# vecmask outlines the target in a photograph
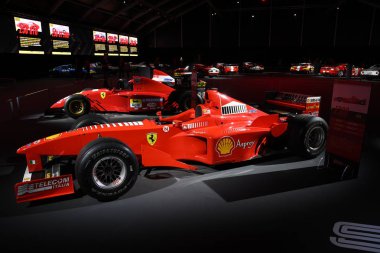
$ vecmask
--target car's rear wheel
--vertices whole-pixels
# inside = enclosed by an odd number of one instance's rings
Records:
[[[75,95],[69,97],[65,104],[64,109],[68,116],[72,117],[73,118],[78,118],[88,113],[90,109],[90,105],[87,99],[83,96],[79,94],[75,94]]]
[[[325,150],[327,138],[327,133],[328,127],[326,121],[321,118],[310,115],[297,115],[294,117],[289,117],[288,134],[288,145],[291,150],[300,155],[311,157],[315,157],[322,153]]]
[[[79,185],[83,192],[101,201],[111,201],[116,199],[128,192],[133,186],[137,178],[139,170],[139,164],[137,158],[129,147],[123,143],[115,139],[109,138],[100,138],[86,145],[80,153],[77,158],[75,167]]]
[[[110,122],[104,117],[99,115],[93,114],[89,113],[91,114],[84,115],[77,119],[71,127],[71,130],[87,126],[105,124]]]
[[[337,77],[343,77],[344,76],[344,72],[343,71],[339,71],[337,75],[339,76]]]

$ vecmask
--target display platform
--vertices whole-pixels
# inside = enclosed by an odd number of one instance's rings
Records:
[[[31,203],[15,204],[13,186],[20,179],[25,169],[25,159],[15,154],[16,149],[24,144],[42,137],[69,129],[75,120],[66,117],[60,118],[43,117],[41,113],[24,115],[3,125],[5,132],[0,154],[0,194],[1,198],[0,213],[0,227],[7,229],[0,230],[0,236],[4,251],[27,251],[32,248],[39,248],[49,252],[59,244],[59,251],[77,250],[114,251],[122,245],[135,252],[191,252],[202,250],[229,252],[257,251],[268,252],[350,252],[346,249],[335,245],[329,240],[336,235],[333,229],[338,222],[348,222],[371,225],[380,224],[378,215],[380,207],[377,203],[380,188],[378,184],[380,140],[377,133],[367,136],[357,179],[340,181],[340,175],[320,167],[325,161],[320,157],[308,161],[300,157],[279,154],[268,159],[256,159],[250,162],[211,168],[201,167],[198,174],[169,169],[153,170],[149,176],[140,175],[134,188],[120,199],[112,202],[100,202],[90,197],[79,194]],[[133,121],[148,117],[148,115],[111,115],[104,115],[114,121]],[[240,77],[226,77],[226,80],[239,80]]]

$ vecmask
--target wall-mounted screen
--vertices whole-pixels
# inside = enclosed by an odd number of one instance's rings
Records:
[[[49,23],[49,27],[52,44],[53,48],[52,53],[54,55],[71,55],[70,46],[70,33],[69,26],[60,25],[51,23]]]
[[[107,52],[106,45],[107,40],[105,32],[95,31],[93,31],[94,50],[94,55],[98,56],[102,56],[103,54]]]
[[[119,52],[118,45],[119,44],[118,35],[116,34],[111,33],[107,33],[108,51],[108,55],[111,56],[119,56]]]
[[[41,41],[42,39],[42,26],[40,21],[23,18],[18,17],[14,17],[15,25],[19,47],[18,52],[21,54],[44,54],[44,50],[43,50]]]
[[[138,56],[138,39],[135,37],[129,37],[130,54],[130,56]]]
[[[129,37],[124,35],[119,35],[119,40],[120,52],[120,56],[129,56]]]

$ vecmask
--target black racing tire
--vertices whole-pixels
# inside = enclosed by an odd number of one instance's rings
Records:
[[[192,91],[190,90],[186,90],[188,91],[184,91],[179,97],[178,95],[178,101],[179,107],[181,111],[185,111],[192,108],[191,105]],[[203,103],[202,98],[200,98],[197,94],[197,98],[196,105]]]
[[[93,88],[85,88],[81,91],[84,91],[93,90]]]
[[[344,75],[344,73],[341,69],[337,74],[338,77],[343,77]]]
[[[98,138],[90,143],[82,149],[76,160],[75,169],[76,176],[81,190],[85,193],[101,201],[111,201],[116,199],[123,195],[131,189],[136,182],[139,171],[139,163],[133,151],[125,144],[113,138]]]
[[[80,94],[74,94],[68,98],[64,106],[64,109],[67,115],[75,119],[80,117],[86,114],[90,111],[90,104],[87,98]]]
[[[109,122],[105,117],[95,114],[90,114],[92,113],[88,114],[87,114],[78,118],[71,127],[70,129],[72,130],[75,129],[82,127],[94,125],[97,125],[109,123]]]
[[[290,150],[299,155],[304,156],[310,158],[316,157],[324,151],[326,146],[328,126],[325,120],[319,117],[314,116],[310,115],[297,115],[289,117],[288,122],[288,146]]]

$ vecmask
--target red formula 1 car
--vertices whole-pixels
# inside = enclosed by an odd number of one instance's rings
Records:
[[[326,65],[322,66],[320,70],[320,74],[325,75],[342,77],[342,76],[346,75],[348,64],[340,64],[336,65]],[[363,68],[352,66],[352,76],[360,76],[360,72],[361,72]]]
[[[314,157],[323,152],[326,143],[327,123],[319,117],[303,114],[295,116],[281,117],[277,114],[268,114],[214,90],[207,90],[204,103],[175,116],[134,122],[112,123],[88,126],[50,136],[36,141],[18,149],[17,153],[26,155],[27,167],[23,182],[16,184],[15,189],[18,202],[29,201],[73,193],[73,178],[77,179],[80,187],[84,192],[100,200],[112,200],[126,193],[134,184],[141,169],[163,167],[173,167],[191,171],[198,170],[191,162],[215,165],[246,161],[265,154],[274,146],[283,141],[289,149],[303,155]]]
[[[48,113],[53,114],[65,113],[72,118],[77,118],[91,112],[107,112],[130,113],[144,113],[155,112],[159,110],[171,110],[175,107],[179,107],[179,109],[184,110],[190,108],[191,100],[191,91],[176,90],[160,82],[144,77],[137,77],[122,85],[126,87],[122,87],[111,89],[86,89],[78,93],[66,97],[60,100],[51,106]],[[160,75],[160,80],[165,81]]]
[[[291,73],[305,73],[309,74],[310,73],[314,73],[314,65],[313,65],[310,63],[300,63],[298,64],[292,64],[290,70]]]
[[[221,63],[217,63],[216,66],[220,71],[221,73],[226,74],[235,74],[239,72],[239,65],[237,64],[229,64]]]

